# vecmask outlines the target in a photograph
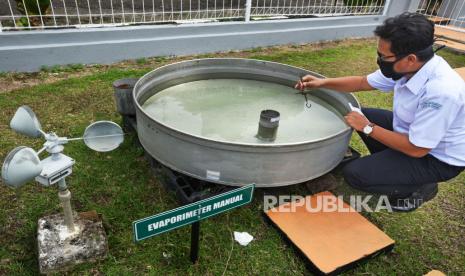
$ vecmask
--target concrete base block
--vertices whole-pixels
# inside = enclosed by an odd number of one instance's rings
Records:
[[[75,215],[75,232],[69,233],[64,221],[63,214],[57,214],[44,217],[38,220],[38,231],[37,235],[38,245],[38,255],[40,272],[44,274],[52,273],[69,270],[75,265],[86,262],[93,262],[105,258],[108,251],[108,247],[106,235],[101,220],[95,211],[91,211]]]

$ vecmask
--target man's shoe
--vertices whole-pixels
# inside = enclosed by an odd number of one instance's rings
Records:
[[[416,209],[424,203],[434,198],[438,191],[437,183],[432,183],[421,186],[417,191],[413,192],[410,196],[403,198],[390,198],[389,200],[392,210],[398,212],[408,212],[412,211]]]

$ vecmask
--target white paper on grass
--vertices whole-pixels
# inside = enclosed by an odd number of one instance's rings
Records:
[[[360,108],[355,107],[349,102],[348,104],[352,112],[353,111],[354,111],[364,116],[364,115],[361,110]]]
[[[238,232],[234,231],[234,238],[239,244],[243,246],[246,246],[253,240],[253,236],[246,232]]]

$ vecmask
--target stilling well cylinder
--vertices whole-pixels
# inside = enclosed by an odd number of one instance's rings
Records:
[[[258,129],[257,138],[264,141],[271,142],[275,140],[277,135],[277,131],[279,126],[280,114],[278,111],[272,110],[262,110],[260,116],[259,125]]]

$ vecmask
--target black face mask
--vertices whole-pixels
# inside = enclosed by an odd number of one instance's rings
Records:
[[[390,78],[394,80],[397,80],[403,77],[405,73],[401,73],[395,72],[394,68],[393,68],[395,63],[404,57],[399,58],[394,61],[389,61],[391,62],[381,60],[381,59],[379,56],[377,59],[377,63],[382,73],[385,77]]]
[[[396,72],[393,68],[396,62],[409,55],[410,53],[408,54],[403,54],[397,55],[397,59],[393,61],[383,61],[380,56],[378,56],[377,61],[377,63],[382,73],[385,77],[390,78],[394,80],[398,80],[404,76],[408,74],[413,74],[417,72],[418,70],[417,71],[407,72]],[[422,50],[415,52],[412,53],[415,54],[425,54],[430,55],[430,58],[428,58],[424,63],[434,56],[434,53],[443,48],[445,48],[442,46],[440,47],[434,51],[433,50],[432,46],[428,46],[428,47]]]

